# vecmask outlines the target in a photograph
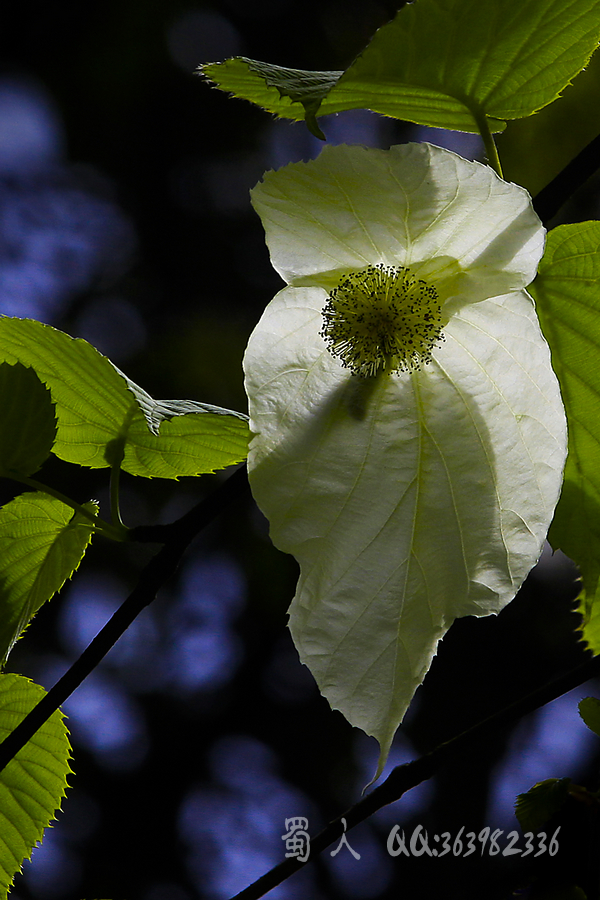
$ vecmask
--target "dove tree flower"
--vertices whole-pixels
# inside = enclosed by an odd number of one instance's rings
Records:
[[[244,361],[252,437],[248,464],[253,495],[269,520],[273,542],[300,562],[300,578],[290,610],[290,628],[296,647],[330,704],[381,744],[380,774],[395,732],[432,661],[438,643],[457,616],[496,614],[511,600],[538,559],[559,495],[566,452],[566,425],[559,389],[527,286],[534,279],[546,236],[525,189],[505,182],[490,168],[428,144],[405,144],[386,151],[356,146],[325,147],[318,159],[268,173],[253,192],[253,204],[262,219],[273,265],[286,283],[266,309],[250,339]]]

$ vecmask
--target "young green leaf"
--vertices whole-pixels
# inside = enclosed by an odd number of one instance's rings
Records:
[[[594,654],[600,653],[600,372],[598,365],[600,345],[600,222],[594,221],[556,227],[548,236],[546,250],[531,290],[534,295],[542,328],[552,352],[553,365],[559,379],[568,421],[568,455],[563,488],[549,536],[553,547],[562,549],[579,567],[583,577],[584,589],[580,598],[580,611],[583,617],[583,637]]]
[[[126,377],[104,356],[85,340],[72,338],[64,333],[36,321],[5,317],[0,320],[0,361],[19,362],[34,368],[39,377],[49,388],[56,406],[58,429],[53,452],[66,461],[93,468],[106,467],[121,462],[122,469],[134,475],[170,478],[212,472],[243,460],[247,455],[248,432],[247,417],[231,411],[190,401],[156,401]]]
[[[343,71],[319,71],[301,70],[279,66],[243,57],[235,57],[220,63],[209,63],[199,67],[200,72],[218,87],[236,97],[248,100],[282,118],[297,120],[305,119],[309,128],[319,139],[325,139],[316,122],[316,111],[323,115],[352,107],[341,105],[338,109],[331,108],[332,100],[329,94],[344,73]]]
[[[580,715],[587,727],[600,737],[600,699],[593,697],[588,697],[581,700],[578,705]]]
[[[54,498],[43,493],[33,492],[20,495],[0,509],[0,660],[4,663],[14,643],[40,607],[56,593],[77,569],[91,540],[94,529],[93,522]],[[97,515],[97,504],[90,502],[84,506],[93,515]]]
[[[67,788],[67,777],[71,771],[69,763],[71,752],[67,731],[61,711],[56,711],[43,725],[0,774],[0,900],[5,900],[9,889],[24,860],[29,859],[37,842],[42,840],[44,830],[54,818]],[[45,694],[44,689],[19,675],[5,674],[0,676],[0,740],[4,740]]]
[[[169,478],[177,478],[182,475],[195,475],[220,469],[246,458],[249,433],[246,416],[211,405],[189,400],[174,400],[158,401],[120,372],[143,415],[135,414],[127,435],[123,468],[132,474]]]
[[[0,362],[0,420],[2,424],[0,431],[0,477],[9,477],[12,471],[28,477],[37,471],[50,454],[56,434],[56,420],[54,407],[49,390],[39,379],[34,370],[19,363],[12,365]]]
[[[481,120],[487,116],[492,131],[502,131],[506,120],[528,116],[552,102],[586,64],[598,44],[600,33],[600,0],[484,0],[417,0],[401,9],[393,21],[381,27],[365,49],[345,72],[310,72],[283,68],[240,57],[201,66],[202,73],[223,90],[253,102],[282,117],[299,120],[305,118],[316,129],[315,117],[359,107],[420,124],[470,132],[479,132]]]
[[[547,821],[564,806],[568,796],[571,779],[566,777],[561,779],[554,778],[548,779],[535,785],[528,791],[517,796],[515,807],[515,813],[521,827],[524,832],[536,831],[544,826]]]

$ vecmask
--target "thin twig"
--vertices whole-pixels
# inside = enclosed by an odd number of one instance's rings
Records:
[[[247,472],[243,465],[216,490],[181,518],[170,525],[162,527],[164,545],[142,570],[136,587],[70,668],[0,745],[0,772],[36,732],[95,668],[138,615],[156,596],[159,590],[175,572],[189,544],[198,533],[211,522],[233,501],[242,497],[248,490]]]
[[[326,826],[318,835],[311,839],[309,859],[340,839],[343,833],[368,818],[384,806],[396,801],[407,791],[432,777],[451,757],[485,737],[527,714],[543,706],[594,677],[600,675],[600,656],[592,658],[561,676],[493,714],[440,745],[420,758],[393,769],[385,782]],[[282,862],[232,898],[232,900],[257,900],[303,867],[306,863],[292,857]],[[342,818],[346,820],[346,830],[343,825]]]

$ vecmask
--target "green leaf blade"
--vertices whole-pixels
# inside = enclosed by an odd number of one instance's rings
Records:
[[[247,99],[281,117],[301,120],[305,117],[303,105],[318,107],[344,72],[338,71],[319,71],[301,70],[279,66],[243,57],[235,57],[222,62],[206,64],[200,67],[202,74],[216,86],[240,99]]]
[[[183,476],[193,476],[213,472],[244,460],[247,455],[249,432],[247,421],[243,418],[198,410],[193,412],[183,413],[161,422],[159,435],[152,434],[143,422],[137,420],[132,424],[122,466],[125,471],[138,476],[176,479]]]
[[[578,705],[579,712],[581,717],[588,728],[600,737],[600,699],[593,697],[588,697],[581,700]]]
[[[598,588],[600,576],[600,374],[597,363],[600,350],[600,222],[585,222],[556,227],[548,236],[546,251],[539,268],[539,274],[531,288],[536,300],[541,325],[552,352],[553,364],[560,383],[568,421],[568,451],[563,488],[549,536],[552,547],[563,550],[581,569],[585,589],[580,600],[580,611],[583,617],[583,639],[595,654],[600,653],[600,598]]]
[[[46,494],[35,492],[20,495],[0,509],[0,658],[4,661],[21,633],[41,606],[57,592],[77,569],[91,540],[94,529],[93,522]],[[97,514],[97,504],[91,503],[85,505],[89,512]]]
[[[586,65],[597,46],[600,32],[600,4],[595,0],[568,0],[564,3],[557,0],[531,0],[515,5],[509,0],[503,0],[498,6],[498,19],[495,25],[499,30],[499,35],[489,34],[488,47],[493,48],[493,59],[486,64],[490,87],[481,86],[478,92],[481,101],[487,113],[502,119],[512,119],[530,115],[555,100],[561,92]]]
[[[11,363],[18,362],[33,368],[44,383],[49,387],[56,406],[58,429],[54,453],[63,460],[92,468],[107,467],[106,446],[118,435],[134,409],[134,403],[121,377],[110,361],[84,340],[75,339],[56,329],[33,320],[4,317],[0,321],[0,360]]]
[[[4,900],[23,861],[30,858],[32,850],[59,808],[67,786],[67,777],[71,772],[69,761],[71,755],[67,729],[61,712],[57,710],[0,774],[0,900]],[[45,694],[44,689],[19,675],[8,674],[0,676],[0,740],[4,740]]]
[[[506,120],[528,116],[552,102],[583,68],[598,45],[600,0],[525,0],[516,5],[513,0],[418,0],[404,7],[392,21],[380,28],[363,52],[344,73],[291,70],[239,57],[220,64],[203,65],[202,72],[222,89],[256,103],[276,115],[300,120],[307,113],[323,115],[360,107],[417,124],[478,133],[478,116],[487,116],[492,131],[502,131]]]
[[[127,435],[122,466],[130,474],[151,477],[175,478],[210,473],[246,459],[249,439],[248,419],[245,415],[211,405],[188,400],[157,401],[130,379],[123,375],[129,389],[136,399],[142,415],[134,415]]]
[[[50,393],[33,370],[18,363],[13,364],[0,363],[0,419],[2,426],[0,433],[0,476],[9,477],[12,471],[28,477],[37,471],[50,454],[56,435],[56,420],[54,406]]]
[[[497,143],[505,179],[523,185],[533,197],[538,193],[572,161],[600,132],[600,122],[595,114],[600,102],[600,54],[594,54],[586,68],[564,92],[557,103],[553,103],[534,116],[515,121],[498,139]],[[544,147],[544,154],[537,152],[538,147]]]
[[[535,832],[541,828],[558,812],[562,809],[568,797],[571,778],[550,778],[535,785],[528,791],[517,796],[515,807],[515,813],[523,832]]]
[[[92,468],[107,467],[120,460],[123,469],[133,475],[171,478],[208,473],[242,461],[246,458],[249,435],[246,415],[191,401],[156,401],[86,341],[74,338],[40,322],[5,317],[0,320],[0,360],[13,364],[17,362],[33,367],[41,380],[49,387],[56,406],[58,428],[53,452],[63,460]]]

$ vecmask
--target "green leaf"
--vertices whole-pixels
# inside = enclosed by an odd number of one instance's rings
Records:
[[[571,782],[570,778],[551,778],[537,784],[528,791],[517,796],[515,807],[515,813],[523,832],[536,831],[543,827],[548,820],[562,808],[567,799]]]
[[[50,454],[56,434],[56,420],[54,406],[49,391],[41,381],[33,370],[18,363],[11,365],[0,362],[0,420],[2,424],[0,431],[0,476],[9,477],[12,471],[28,477],[37,471]]]
[[[380,28],[364,51],[345,72],[315,72],[287,69],[241,57],[201,66],[202,73],[223,90],[253,102],[282,117],[313,122],[318,111],[319,116],[355,108],[363,108],[419,124],[470,132],[479,132],[481,118],[488,117],[492,131],[502,131],[506,120],[528,116],[553,101],[589,60],[597,45],[600,32],[600,0],[484,0],[418,0],[405,6],[391,22]]]
[[[588,697],[581,700],[578,705],[580,715],[587,727],[600,737],[600,700],[594,697]]]
[[[67,788],[67,777],[70,773],[70,746],[62,712],[56,711],[0,774],[0,900],[4,900],[23,861],[30,858],[32,849],[42,838],[44,830],[54,818]],[[5,674],[0,677],[0,740],[4,740],[45,694],[44,689],[19,675]]]
[[[531,289],[536,299],[539,318],[552,352],[553,365],[560,383],[568,421],[568,453],[562,493],[548,539],[555,549],[561,549],[579,566],[585,587],[580,602],[580,611],[583,616],[583,637],[594,654],[600,653],[600,372],[598,364],[600,352],[600,222],[586,222],[576,224],[559,226],[548,234],[546,251],[539,268],[539,273]]]
[[[595,655],[600,654],[600,582],[598,578],[598,564],[594,559],[588,559],[585,564],[585,578],[596,586],[588,590],[584,586],[577,598],[576,612],[581,616],[582,623],[579,629],[582,633],[582,638],[587,648]],[[579,563],[580,569],[583,564]]]
[[[325,102],[321,115],[337,111],[329,108],[332,100],[328,95],[344,73],[340,71],[312,71],[282,67],[244,57],[235,57],[220,63],[205,64],[199,67],[200,71],[218,87],[236,97],[249,100],[262,108],[282,117],[297,120],[305,119],[310,130],[321,139],[325,138],[316,122],[316,113]],[[337,112],[351,107],[342,105]]]
[[[522,185],[534,196],[565,168],[570,161],[600,133],[600,118],[595,114],[600,105],[600,53],[592,56],[589,64],[556,102],[546,107],[537,115],[516,121],[497,138],[497,147],[502,163],[504,179]],[[538,152],[540,147],[544,148],[543,153]]]
[[[4,317],[0,321],[0,361],[19,362],[33,367],[42,381],[49,387],[56,406],[58,429],[53,452],[66,461],[93,468],[105,467],[121,462],[122,469],[134,475],[170,478],[212,472],[245,459],[249,434],[246,417],[238,413],[193,401],[156,401],[119,371],[110,361],[85,340],[72,338],[64,333],[35,321]]]
[[[223,468],[246,458],[249,433],[246,416],[211,405],[188,400],[174,400],[158,401],[120,372],[143,415],[135,414],[127,435],[123,468],[133,474],[172,478],[177,478],[182,475],[195,475]]]
[[[42,493],[34,492],[20,495],[0,509],[0,659],[4,663],[17,638],[44,602],[50,599],[72,575],[79,565],[94,531],[94,523],[54,498]],[[84,506],[94,516],[97,512],[97,504],[90,502]]]

